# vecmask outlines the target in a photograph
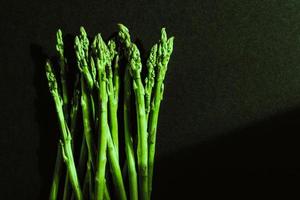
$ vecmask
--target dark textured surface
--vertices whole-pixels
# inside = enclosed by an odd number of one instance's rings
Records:
[[[268,196],[280,193],[287,195],[299,190],[300,168],[300,110],[300,2],[295,0],[255,0],[249,1],[231,0],[165,1],[84,1],[23,1],[12,0],[0,3],[0,89],[1,95],[0,118],[0,187],[1,199],[47,199],[56,151],[57,127],[53,104],[48,93],[43,66],[43,61],[46,55],[53,55],[55,48],[55,32],[60,26],[67,35],[78,33],[80,25],[84,25],[89,34],[101,32],[106,39],[116,30],[116,23],[121,22],[127,25],[135,39],[139,39],[144,49],[148,50],[159,37],[160,26],[166,26],[168,33],[175,36],[175,47],[167,76],[164,101],[161,107],[159,123],[156,174],[154,186],[154,199],[185,199],[197,195],[196,199],[210,199],[203,196],[219,195],[230,198],[237,194],[240,200],[252,194],[256,197],[262,192]]]

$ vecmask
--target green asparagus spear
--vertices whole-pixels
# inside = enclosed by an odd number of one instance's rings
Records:
[[[131,114],[132,116],[131,103],[131,83],[132,81],[129,70],[129,66],[128,63],[125,69],[124,82],[124,123],[125,145],[125,151],[127,163],[127,167],[129,183],[130,200],[138,200],[138,191],[137,174],[135,165],[135,161],[133,143],[133,139],[132,134],[133,132],[132,127]]]
[[[154,68],[156,67],[157,59],[156,57],[157,53],[157,44],[155,44],[151,49],[149,57],[147,61],[147,76],[145,80],[145,106],[147,122],[148,122],[148,119],[150,111],[150,105],[151,101],[152,89],[154,85],[155,81],[155,72]]]
[[[118,156],[119,152],[118,130],[118,121],[117,117],[118,103],[118,99],[115,86],[114,83],[115,77],[113,77],[113,72],[112,66],[111,64],[114,58],[117,53],[115,49],[116,49],[116,45],[114,41],[110,40],[107,45],[110,53],[109,60],[108,62],[111,63],[107,65],[107,75],[108,83],[107,81],[108,87],[109,107],[109,122],[112,138],[115,148],[117,155],[118,160],[119,160]],[[114,75],[117,75],[116,72]]]
[[[65,118],[68,122],[68,97],[67,93],[66,74],[66,60],[64,56],[64,45],[62,35],[62,31],[59,29],[56,34],[56,47],[57,53],[59,57],[60,73],[62,87],[63,101],[63,109]],[[55,167],[53,178],[53,180],[50,192],[50,199],[54,200],[55,199],[57,198],[58,186],[59,185],[62,161],[60,147],[57,148],[59,149],[57,152]]]
[[[51,65],[49,61],[47,61],[45,66],[46,70],[46,74],[48,81],[50,93],[51,93],[54,100],[58,117],[59,121],[61,136],[62,139],[61,142],[62,155],[65,163],[67,167],[70,177],[71,184],[76,196],[77,200],[82,200],[82,194],[79,183],[75,165],[72,151],[71,140],[71,136],[66,123],[63,112],[63,102],[58,92],[57,83],[54,73],[53,73]]]
[[[93,78],[90,72],[88,67],[88,63],[86,59],[86,52],[85,48],[86,48],[84,43],[77,35],[75,38],[75,49],[77,60],[77,64],[81,73],[82,73],[86,81],[87,87],[91,90],[93,89],[94,83]]]
[[[161,33],[161,38],[158,49],[158,53],[157,57],[158,61],[156,69],[157,70],[155,82],[154,94],[151,105],[151,109],[149,123],[148,132],[149,130],[149,198],[150,198],[152,187],[153,172],[154,164],[155,151],[156,137],[157,126],[159,110],[161,101],[163,97],[164,88],[164,84],[163,81],[164,81],[168,63],[173,50],[173,45],[174,37],[167,39],[167,35],[165,29],[166,28],[162,28]]]
[[[51,187],[50,192],[49,200],[55,200],[57,199],[57,195],[59,187],[59,183],[61,174],[62,162],[61,148],[60,145],[58,145],[56,158],[54,171],[53,175],[53,179]]]
[[[99,117],[99,126],[98,124],[99,132],[99,139],[98,146],[99,144],[97,168],[95,182],[96,182],[95,195],[96,195],[95,200],[103,200],[104,195],[105,177],[105,173],[107,158],[106,159],[107,141],[108,140],[107,133],[108,122],[107,119],[107,104],[108,100],[107,93],[106,74],[105,67],[107,63],[107,55],[108,53],[104,41],[99,33],[95,38],[93,45],[93,49],[96,55],[95,59],[97,68],[98,80],[97,79],[99,88],[98,88],[99,110],[100,108]]]
[[[94,83],[92,76],[89,71],[88,66],[87,59],[88,61],[88,49],[89,41],[87,37],[87,35],[83,27],[80,28],[81,33],[80,36],[75,38],[75,47],[76,51],[78,68],[79,68],[82,75],[81,78],[81,105],[83,117],[84,139],[85,137],[88,153],[88,161],[91,162],[92,168],[93,166],[93,152],[92,135],[91,118],[92,114],[90,112],[90,101],[88,92],[87,87],[91,89],[93,88]]]
[[[148,144],[147,123],[145,109],[145,100],[144,98],[145,92],[143,84],[141,80],[141,73],[142,65],[140,57],[140,53],[136,45],[130,41],[130,37],[128,29],[123,25],[119,23],[119,36],[126,47],[128,53],[128,57],[130,65],[130,73],[133,79],[133,87],[135,95],[136,106],[137,116],[138,141],[137,150],[138,166],[139,176],[140,196],[142,200],[148,200]]]
[[[65,116],[66,121],[70,120],[69,119],[68,112],[68,93],[66,79],[66,74],[67,68],[66,61],[67,61],[64,55],[64,46],[62,34],[62,31],[59,29],[56,34],[56,42],[57,40],[56,49],[59,56],[60,74],[62,89],[63,108]]]
[[[78,111],[79,99],[80,93],[78,89],[78,85],[79,79],[77,75],[75,80],[73,96],[71,102],[70,119],[70,128],[71,138],[72,136],[73,138],[76,127],[77,115]],[[67,171],[66,175],[64,187],[63,198],[63,200],[67,200],[69,196],[69,174]],[[73,142],[72,144],[72,148],[74,146]]]

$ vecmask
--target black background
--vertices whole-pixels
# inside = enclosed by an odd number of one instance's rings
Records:
[[[43,65],[45,57],[55,55],[55,32],[60,26],[66,34],[77,34],[82,24],[90,35],[101,32],[105,39],[117,30],[116,24],[121,22],[128,26],[134,39],[139,41],[145,53],[159,39],[160,27],[165,26],[169,34],[175,36],[175,45],[166,80],[165,95],[160,114],[158,136],[156,169],[153,199],[210,199],[216,196],[244,199],[250,195],[256,197],[267,196],[288,195],[299,192],[300,180],[300,50],[300,2],[295,0],[254,0],[248,1],[232,0],[136,1],[38,1],[22,1],[12,0],[1,3],[0,22],[0,152],[0,199],[47,199],[56,152],[57,125],[53,103],[48,92]]]

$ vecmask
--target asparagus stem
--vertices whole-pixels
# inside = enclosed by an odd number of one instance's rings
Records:
[[[111,199],[107,185],[108,184],[105,185],[104,198],[106,200],[111,200]],[[106,181],[106,183],[107,183],[107,182]]]
[[[113,72],[111,64],[107,66],[108,89],[109,105],[109,123],[112,137],[113,143],[114,144],[118,160],[119,160],[119,150],[118,131],[118,121],[117,117],[118,103],[118,94],[116,90],[115,84],[113,83],[118,84],[118,77],[114,77],[113,76]],[[109,64],[112,61],[116,53],[115,49],[116,47],[115,43],[112,39],[108,42],[108,46],[110,53],[110,59]],[[119,74],[116,71],[114,74],[116,76]]]
[[[46,73],[49,85],[49,89],[51,94],[52,94],[55,104],[59,122],[61,135],[62,138],[61,143],[62,152],[63,158],[69,172],[71,184],[74,191],[75,191],[76,197],[78,200],[82,200],[82,194],[79,183],[73,156],[71,142],[71,136],[66,123],[63,112],[63,106],[62,108],[63,103],[60,96],[58,92],[57,83],[54,73],[53,73],[51,65],[49,61],[47,61],[46,66]]]
[[[94,199],[92,179],[91,167],[91,163],[88,161],[87,163],[86,172],[84,180],[83,189],[83,195],[86,196],[87,196],[87,188],[88,190],[88,196],[90,200],[93,200]]]
[[[107,50],[104,42],[100,34],[98,34],[95,39],[93,43],[93,48],[95,52],[96,56],[96,62],[98,74],[98,78],[99,90],[98,95],[100,106],[99,105],[100,110],[99,115],[99,126],[98,124],[99,132],[99,144],[98,142],[99,147],[97,168],[95,182],[96,182],[95,195],[96,195],[95,200],[103,200],[105,191],[105,173],[107,158],[106,159],[107,139],[107,129],[108,125],[107,118],[107,104],[108,100],[107,93],[106,76],[105,67],[107,62],[106,57]]]
[[[108,155],[111,171],[111,173],[113,178],[113,182],[115,187],[115,192],[117,193],[118,199],[122,200],[126,200],[127,199],[124,185],[121,171],[120,166],[118,160],[117,154],[113,142],[112,138],[110,134],[109,127],[107,127],[107,131],[108,147]]]
[[[117,103],[119,99],[119,95],[120,81],[120,76],[119,59],[119,55],[116,55],[114,65],[113,78],[114,92],[115,100]],[[118,103],[116,106],[118,107]]]
[[[85,137],[88,153],[88,160],[91,164],[92,169],[93,167],[93,153],[92,136],[92,128],[90,123],[91,121],[91,115],[89,112],[90,105],[89,102],[88,96],[85,86],[85,84],[82,76],[81,78],[81,95],[82,93],[81,100],[81,105],[83,117],[82,116],[83,121],[84,135],[84,139]]]
[[[56,159],[55,166],[53,176],[52,187],[51,185],[50,195],[49,199],[51,200],[55,200],[57,199],[57,195],[59,186],[59,182],[61,174],[62,160],[61,153],[61,149],[59,145],[58,146]]]
[[[67,72],[66,65],[66,59],[64,55],[64,46],[62,34],[62,31],[59,29],[56,34],[56,42],[57,40],[56,49],[59,56],[60,74],[62,90],[63,108],[65,116],[66,121],[68,122],[69,118],[68,113],[68,93],[66,79],[66,70]]]
[[[70,120],[70,129],[71,137],[73,138],[76,126],[77,116],[78,111],[79,97],[80,93],[77,87],[78,87],[78,85],[79,79],[77,75],[76,78],[74,86],[74,90],[72,99],[71,103]],[[65,180],[63,196],[63,200],[67,200],[69,196],[69,174],[67,170]],[[74,146],[73,142],[72,144],[72,148]]]
[[[119,23],[119,35],[123,43],[125,43],[126,48],[130,65],[130,73],[133,79],[133,87],[135,95],[136,110],[137,120],[138,138],[137,151],[139,178],[140,196],[142,200],[148,200],[148,144],[147,123],[145,109],[145,101],[144,97],[145,93],[144,87],[141,80],[141,70],[142,66],[141,61],[139,50],[135,44],[130,42],[130,37],[128,29],[123,25]]]
[[[148,122],[149,115],[150,111],[150,105],[152,93],[152,89],[154,85],[155,81],[155,72],[154,68],[156,67],[157,60],[156,56],[157,52],[157,44],[155,44],[151,49],[149,59],[148,57],[147,64],[147,76],[145,80],[145,106],[147,122]]]
[[[154,167],[155,149],[156,141],[156,137],[158,117],[161,102],[163,97],[164,87],[163,81],[164,81],[168,63],[173,50],[173,43],[174,37],[167,39],[167,35],[165,29],[166,28],[162,28],[161,33],[161,38],[160,43],[158,49],[157,62],[157,74],[156,81],[155,90],[152,102],[149,123],[148,132],[149,130],[149,199],[151,198],[152,186],[153,173]]]
[[[61,83],[62,87],[63,101],[63,109],[65,117],[65,118],[68,122],[68,97],[67,93],[66,76],[66,60],[64,57],[64,46],[61,29],[59,29],[56,34],[56,49],[59,57],[60,71]],[[50,192],[50,199],[56,199],[57,197],[58,185],[60,180],[61,166],[62,161],[61,157],[60,153],[61,154],[60,150],[57,153],[55,167],[53,178],[53,181]],[[58,149],[60,149],[61,148],[59,146]]]
[[[131,79],[129,71],[128,66],[127,66],[125,70],[124,81],[124,123],[125,145],[125,150],[127,163],[127,167],[129,183],[130,200],[138,200],[138,189],[137,176],[135,164],[134,150],[133,146],[132,135],[133,132],[132,129],[131,114],[132,116],[131,105]]]

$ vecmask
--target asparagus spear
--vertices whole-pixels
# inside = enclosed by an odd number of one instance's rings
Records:
[[[144,97],[145,93],[144,87],[141,80],[141,69],[142,67],[139,50],[135,44],[130,42],[130,37],[128,29],[123,25],[119,23],[119,35],[122,41],[125,45],[128,53],[128,57],[130,65],[130,73],[133,79],[133,87],[135,95],[137,116],[138,132],[137,159],[138,158],[139,182],[141,199],[146,200],[148,199],[148,144],[147,125],[145,109],[145,101]]]
[[[74,134],[76,126],[77,117],[79,100],[80,93],[77,87],[78,87],[78,85],[79,79],[77,75],[74,86],[74,90],[73,95],[71,102],[70,119],[70,131],[72,138],[74,135]],[[64,200],[68,199],[69,193],[69,173],[67,172],[65,180],[63,196],[63,200]],[[72,146],[73,148],[73,144],[72,142]]]
[[[57,195],[58,191],[60,178],[61,174],[62,163],[61,148],[59,144],[58,146],[56,158],[54,171],[53,175],[53,179],[50,191],[49,199],[51,200],[55,200],[57,199]]]
[[[60,71],[61,82],[62,86],[63,102],[63,109],[66,120],[68,120],[68,97],[67,93],[66,76],[66,60],[64,57],[64,45],[62,35],[62,31],[59,29],[56,34],[56,49],[59,57]],[[57,195],[60,178],[61,169],[61,165],[62,161],[60,147],[58,147],[57,155],[56,157],[55,168],[53,178],[53,180],[50,192],[50,199],[54,200],[55,199],[57,198]]]
[[[104,43],[100,34],[95,37],[93,44],[93,49],[96,55],[96,62],[98,77],[98,83],[99,87],[98,96],[100,107],[99,105],[100,110],[99,115],[99,126],[98,124],[99,132],[99,142],[98,158],[96,176],[95,180],[96,184],[95,193],[96,197],[94,198],[97,200],[103,200],[104,195],[105,177],[105,173],[107,158],[106,159],[107,141],[108,137],[107,136],[107,104],[108,100],[107,93],[106,76],[105,67],[107,63],[107,52]]]
[[[73,156],[71,142],[71,136],[66,123],[63,112],[63,102],[58,92],[57,83],[55,76],[52,70],[52,67],[49,61],[47,61],[45,66],[47,79],[48,79],[49,88],[50,92],[53,97],[55,104],[58,117],[59,121],[61,136],[62,137],[61,144],[62,156],[67,167],[70,177],[71,184],[73,189],[75,192],[76,197],[78,200],[82,200],[82,195],[79,183]]]
[[[62,36],[62,32],[59,28],[56,34],[56,42],[57,40],[56,49],[59,56],[60,74],[62,89],[63,107],[64,112],[66,121],[68,121],[69,117],[68,114],[68,93],[66,79],[66,70],[67,72],[66,65],[66,59],[64,55],[64,45]]]
[[[150,111],[150,106],[152,91],[155,81],[155,72],[154,68],[156,67],[157,59],[156,57],[157,53],[157,44],[156,44],[151,48],[149,57],[147,61],[147,76],[145,80],[145,106],[147,122],[148,122],[148,119]]]
[[[163,81],[164,81],[168,63],[173,50],[173,45],[174,37],[167,39],[167,35],[165,29],[166,28],[162,28],[161,33],[161,38],[158,49],[158,53],[157,57],[158,61],[156,69],[157,70],[154,91],[154,95],[152,101],[149,123],[148,132],[149,130],[149,199],[151,194],[152,188],[153,171],[155,152],[156,136],[158,117],[161,100],[163,99],[164,85]]]
[[[75,38],[75,49],[77,60],[77,64],[79,68],[80,71],[84,77],[86,81],[87,86],[91,91],[95,83],[94,82],[93,77],[89,70],[87,59],[88,57],[88,40],[86,34],[86,33],[83,28],[83,27],[80,28],[81,32],[80,39],[77,35]]]
[[[77,58],[78,68],[80,69],[82,75],[81,78],[81,105],[83,117],[84,139],[85,137],[88,153],[88,160],[92,165],[91,167],[93,167],[93,154],[94,151],[92,143],[92,137],[91,116],[92,116],[89,109],[90,108],[89,97],[87,89],[87,87],[89,87],[91,90],[93,86],[94,85],[92,77],[88,69],[87,63],[88,49],[88,43],[89,43],[87,38],[86,33],[83,28],[84,27],[81,27],[81,31],[80,40],[76,35],[75,42],[75,46]],[[87,83],[90,81],[92,83]],[[85,81],[84,79],[85,76]]]
[[[132,115],[131,106],[131,85],[132,80],[130,76],[129,67],[128,63],[125,69],[124,82],[124,123],[125,145],[125,150],[127,163],[127,167],[129,183],[130,200],[138,200],[138,189],[137,176],[135,164],[134,150],[133,145],[132,132],[133,134],[131,116]]]
[[[115,187],[115,191],[118,197],[118,199],[123,200],[127,200],[126,191],[125,193],[125,188],[123,180],[120,166],[118,160],[117,154],[115,148],[110,132],[108,125],[107,128],[108,146],[108,151],[110,166],[110,170],[112,175],[113,181]]]
[[[116,49],[116,45],[114,41],[110,40],[108,43],[108,47],[110,55],[109,57],[109,61],[107,62],[111,63],[107,65],[107,73],[108,83],[107,81],[108,87],[109,107],[109,123],[113,142],[117,156],[118,160],[119,149],[118,132],[118,121],[117,117],[118,103],[118,89],[119,85],[118,81],[118,77],[115,77],[116,76],[118,76],[117,69],[116,65],[119,63],[115,63],[114,72],[114,77],[113,75],[113,71],[112,66],[111,64],[114,58],[117,53],[115,49]]]

